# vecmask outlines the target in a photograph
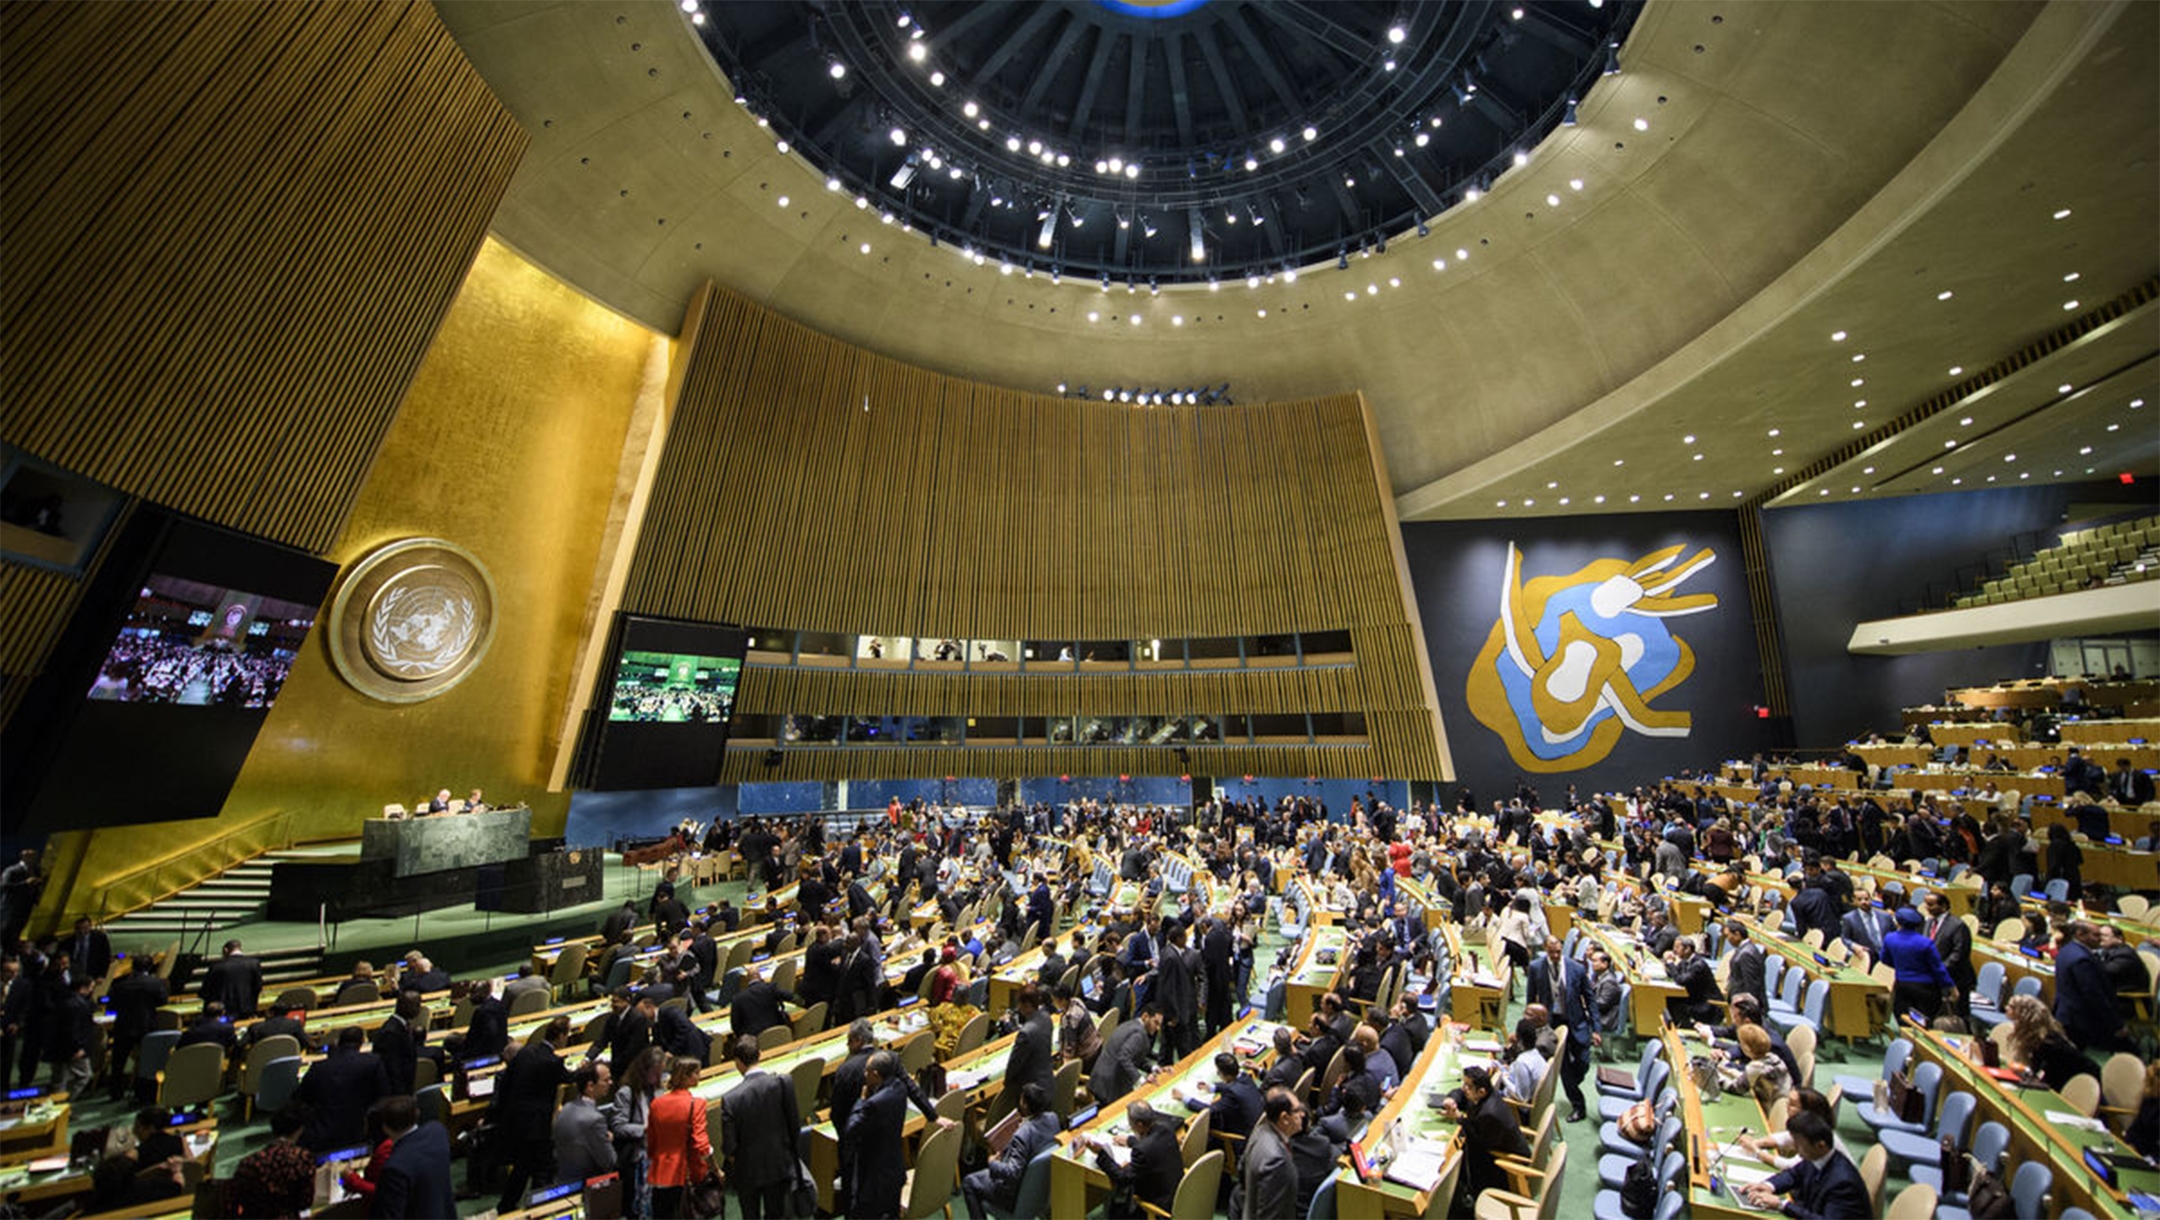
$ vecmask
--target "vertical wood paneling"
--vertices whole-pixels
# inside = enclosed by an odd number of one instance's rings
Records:
[[[623,600],[628,611],[776,628],[896,636],[1096,641],[1238,636],[1349,628],[1356,665],[1322,670],[1033,675],[751,669],[740,696],[745,713],[988,715],[1361,712],[1367,718],[1369,746],[1193,748],[1195,771],[1443,778],[1423,683],[1362,402],[1354,395],[1234,408],[1140,407],[1032,395],[948,378],[864,352],[708,285],[696,331],[684,337],[682,389]],[[735,779],[799,779],[957,774],[1150,773],[1178,766],[1165,749],[1038,748],[1019,750],[790,751],[778,769],[757,761]]]
[[[138,5],[65,2],[0,6],[0,105],[9,121],[0,149],[0,243],[9,254],[0,307],[11,355],[0,369],[10,441],[64,467],[226,525],[318,552],[332,543],[380,440],[479,244],[526,140],[458,50],[429,6],[416,0],[319,5],[227,1]]]

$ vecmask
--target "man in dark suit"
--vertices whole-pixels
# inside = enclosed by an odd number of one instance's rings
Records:
[[[372,1040],[372,1050],[382,1062],[393,1094],[412,1094],[418,1055],[418,1040],[414,1023],[424,1019],[424,1006],[418,993],[403,990],[399,995],[394,1012],[379,1025]]]
[[[277,1012],[259,1019],[248,1026],[244,1040],[245,1047],[249,1050],[273,1037],[289,1036],[295,1039],[304,1053],[315,1049],[305,1026],[306,1010],[295,1009]]]
[[[659,1007],[653,1026],[653,1040],[665,1048],[671,1055],[692,1057],[702,1063],[707,1062],[710,1054],[711,1035],[696,1025],[680,1006]]]
[[[1295,1033],[1288,1026],[1278,1026],[1272,1036],[1275,1061],[1261,1080],[1262,1090],[1279,1087],[1293,1089],[1307,1067],[1297,1046]]]
[[[1560,1072],[1561,1082],[1572,1109],[1567,1121],[1582,1122],[1586,1104],[1581,1084],[1589,1069],[1593,1047],[1602,1044],[1595,1007],[1589,1000],[1588,974],[1581,962],[1564,958],[1562,939],[1548,935],[1542,954],[1531,962],[1528,1004],[1543,1004],[1557,1022],[1566,1027],[1568,1045],[1564,1048]]]
[[[767,1028],[787,1023],[788,1019],[781,1007],[783,1002],[804,1006],[804,1001],[792,991],[781,990],[766,978],[747,982],[738,992],[731,1003],[731,1029],[734,1034],[754,1036]]]
[[[109,939],[105,932],[94,927],[91,920],[86,916],[78,918],[74,926],[74,932],[65,944],[75,977],[97,980],[104,978],[111,965],[113,957]]]
[[[1152,1041],[1163,1026],[1163,1012],[1155,1002],[1146,1004],[1137,1018],[1119,1023],[1106,1040],[1089,1081],[1090,1091],[1098,1104],[1108,1104],[1130,1093],[1153,1064]]]
[[[1053,1059],[1054,1031],[1051,1016],[1044,1004],[1043,993],[1038,985],[1030,982],[1021,988],[1014,1001],[1020,1016],[1020,1025],[1006,1063],[1004,1099],[1016,1103],[1020,1091],[1028,1084],[1038,1085],[1046,1097],[1052,1089],[1054,1073]]]
[[[462,1042],[458,1050],[459,1057],[467,1060],[500,1055],[508,1044],[507,1004],[495,994],[494,980],[484,980],[472,994],[473,1010]]]
[[[552,1126],[559,1087],[569,1076],[555,1048],[568,1042],[571,1026],[568,1016],[557,1016],[520,1049],[501,1073],[490,1113],[510,1162],[508,1177],[497,1210],[506,1214],[523,1206],[528,1185],[552,1183],[555,1169]]]
[[[1840,922],[1840,936],[1855,948],[1865,948],[1874,960],[1881,960],[1885,936],[1895,928],[1883,912],[1871,907],[1860,907],[1845,913]]]
[[[387,1074],[379,1057],[362,1050],[366,1037],[358,1026],[349,1026],[341,1030],[327,1057],[310,1067],[299,1084],[293,1099],[309,1104],[309,1119],[300,1139],[301,1145],[318,1154],[364,1141],[367,1113],[377,1100],[390,1094]]]
[[[1726,920],[1723,933],[1728,946],[1726,992],[1729,998],[1745,994],[1767,1003],[1769,997],[1763,994],[1766,989],[1766,952],[1762,946],[1750,939],[1746,926],[1739,918]]]
[[[207,968],[199,991],[203,1000],[223,1003],[226,1012],[236,1017],[252,1016],[256,1013],[258,998],[264,984],[262,968],[258,960],[242,953],[242,942],[236,938],[225,942],[220,960]]]
[[[847,1214],[856,1217],[887,1217],[899,1215],[905,1172],[903,1132],[912,1081],[902,1069],[897,1054],[882,1050],[872,1053],[865,1066],[864,1095],[850,1113],[842,1139],[841,1159],[848,1167],[849,1200]],[[938,1127],[951,1126],[950,1119],[936,1119]]]
[[[2109,776],[2109,795],[2120,804],[2133,808],[2153,800],[2155,793],[2154,778],[2133,766],[2129,758],[2118,758],[2115,769]]]
[[[1230,1202],[1229,1216],[1234,1220],[1269,1220],[1293,1215],[1298,1189],[1298,1175],[1289,1142],[1303,1124],[1299,1103],[1285,1090],[1267,1095],[1261,1120],[1253,1128],[1239,1161],[1240,1180]]]
[[[2069,923],[2069,937],[2064,941],[2055,961],[2056,986],[2053,1012],[2073,1041],[2086,1048],[2110,1051],[2124,1049],[2118,1034],[2125,1021],[2097,952],[2101,944],[2098,926],[2082,918]]]
[[[1200,953],[1206,993],[1206,1034],[1211,1037],[1231,1023],[1236,999],[1234,995],[1236,966],[1234,937],[1225,923],[1210,917],[1203,920],[1200,938]]]
[[[1181,1058],[1191,1050],[1196,1041],[1198,1010],[1198,991],[1190,957],[1186,949],[1186,932],[1181,924],[1169,922],[1164,925],[1164,937],[1153,988],[1148,996],[1163,1009],[1163,1038],[1166,1057],[1173,1059]]]
[[[1136,1204],[1146,1202],[1168,1212],[1185,1173],[1174,1124],[1143,1101],[1134,1101],[1127,1107],[1126,1116],[1131,1135],[1119,1137],[1131,1151],[1126,1165],[1119,1165],[1107,1149],[1097,1148],[1097,1162],[1117,1190],[1129,1192]]]
[[[620,908],[610,914],[603,922],[600,929],[603,943],[612,944],[626,940],[638,920],[634,901],[626,899]]]
[[[131,961],[131,970],[112,984],[109,999],[114,1015],[107,1058],[109,1100],[120,1101],[129,1088],[128,1060],[155,1025],[155,1012],[169,1000],[169,985],[157,972],[155,960],[148,956],[138,956]],[[4,1049],[0,1049],[0,1063],[5,1061]],[[4,1009],[4,998],[0,998],[0,1009]]]
[[[1214,1087],[1214,1098],[1209,1107],[1211,1131],[1242,1137],[1249,1136],[1263,1111],[1265,1100],[1262,1091],[1243,1075],[1236,1057],[1228,1052],[1220,1052],[1214,1058],[1217,1080]]]
[[[1461,1103],[1450,1097],[1443,1112],[1459,1112],[1462,1122],[1463,1148],[1458,1191],[1451,1215],[1469,1215],[1475,1210],[1475,1198],[1485,1190],[1508,1182],[1495,1157],[1505,1155],[1526,1159],[1531,1154],[1519,1122],[1483,1066],[1466,1067],[1459,1092]]]
[[[1055,1145],[1059,1128],[1058,1116],[1050,1110],[1049,1094],[1032,1083],[1018,1091],[1017,1108],[1022,1120],[1009,1140],[984,1169],[967,1174],[961,1182],[962,1193],[972,1220],[987,1220],[990,1205],[1008,1213],[1015,1207],[1022,1180],[1032,1159]]]
[[[400,990],[424,994],[449,990],[452,980],[448,972],[440,969],[428,958],[417,953],[408,955],[406,969],[399,982]]]
[[[1827,1120],[1808,1111],[1793,1115],[1788,1125],[1799,1159],[1795,1164],[1766,1180],[1741,1188],[1743,1200],[1759,1208],[1774,1208],[1797,1220],[1825,1220],[1874,1214],[1869,1189],[1851,1160],[1836,1149],[1834,1133]],[[1780,1205],[1777,1198],[1781,1193],[1789,1197]]]
[[[454,1216],[458,1213],[451,1181],[451,1151],[448,1133],[439,1122],[419,1123],[414,1098],[401,1095],[385,1099],[381,1113],[384,1126],[395,1143],[385,1164],[368,1214],[374,1217],[434,1218]]]
[[[1972,941],[1971,929],[1963,920],[1951,914],[1944,896],[1938,891],[1928,891],[1923,900],[1926,932],[1932,939],[1957,990],[1959,1000],[1955,1006],[1960,1011],[1969,1011],[1970,992],[1978,979],[1971,959]]]
[[[213,1043],[220,1046],[228,1058],[237,1050],[238,1037],[223,1004],[213,1000],[205,1003],[195,1021],[183,1030],[175,1048],[204,1043]]]
[[[608,1046],[610,1065],[618,1075],[627,1073],[637,1056],[652,1044],[657,1005],[651,996],[643,993],[628,996],[630,1005],[616,1014]],[[618,989],[627,995],[629,988]]]
[[[761,1052],[756,1037],[738,1036],[731,1045],[731,1055],[741,1074],[741,1081],[724,1095],[720,1106],[721,1142],[727,1180],[738,1190],[744,1220],[779,1219],[787,1214],[789,1191],[797,1179],[796,1138],[801,1128],[796,1091],[791,1079],[757,1068]]]

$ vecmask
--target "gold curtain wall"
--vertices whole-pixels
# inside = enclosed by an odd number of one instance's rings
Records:
[[[1356,394],[1254,406],[1142,407],[1025,393],[947,377],[885,358],[798,325],[724,289],[707,285],[682,341],[679,397],[627,582],[625,611],[772,629],[965,639],[1163,640],[1349,630],[1355,663],[1338,669],[1055,675],[749,669],[738,713],[1009,715],[1358,712],[1368,715],[1369,747],[1191,747],[1194,771],[1442,779],[1448,770],[1396,547],[1392,499],[1374,459],[1364,401]],[[1174,750],[1047,747],[786,751],[778,767],[731,756],[725,779],[1178,772]]]
[[[425,2],[322,4],[234,1],[128,4],[58,1],[0,5],[0,109],[8,118],[0,153],[0,247],[8,252],[0,315],[10,352],[0,371],[8,440],[53,463],[134,494],[249,533],[319,553],[329,548],[527,142]]]

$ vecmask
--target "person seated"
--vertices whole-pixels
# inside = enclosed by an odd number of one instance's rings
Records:
[[[2004,1012],[2012,1029],[2002,1045],[2009,1064],[2058,1091],[2077,1075],[2099,1075],[2093,1063],[2070,1037],[2044,1002],[2034,995],[2015,995],[2005,1004]]]
[[[176,1044],[176,1048],[203,1043],[214,1043],[220,1046],[229,1058],[238,1047],[238,1037],[222,1003],[218,1001],[209,1001],[204,1004],[196,1020],[183,1031]]]
[[[1220,1052],[1213,1058],[1217,1079],[1213,1090],[1214,1096],[1209,1108],[1211,1116],[1211,1130],[1243,1138],[1250,1134],[1264,1107],[1264,1096],[1261,1090],[1243,1075],[1236,1056],[1228,1052]]]
[[[1853,1162],[1835,1147],[1834,1132],[1829,1122],[1817,1114],[1804,1112],[1790,1118],[1787,1129],[1800,1160],[1767,1180],[1750,1184],[1738,1192],[1742,1200],[1755,1208],[1775,1209],[1796,1220],[1826,1220],[1875,1214],[1869,1190]]]
[[[1099,1143],[1096,1150],[1098,1167],[1110,1178],[1114,1194],[1111,1216],[1141,1216],[1141,1202],[1168,1213],[1185,1172],[1174,1123],[1143,1101],[1133,1101],[1127,1106],[1126,1118],[1131,1134],[1114,1136],[1116,1144],[1129,1148],[1128,1160],[1122,1165]],[[1124,1196],[1132,1201],[1129,1209],[1119,1209],[1115,1198]]]
[[[184,1141],[172,1128],[172,1113],[164,1107],[152,1106],[136,1112],[131,1129],[136,1144],[131,1150],[104,1159],[93,1172],[93,1211],[110,1211],[181,1194],[186,1186],[181,1166],[188,1156]]]
[[[1500,1084],[1504,1094],[1515,1101],[1527,1103],[1532,1099],[1543,1076],[1548,1062],[1538,1048],[1538,1026],[1534,1021],[1525,1018],[1518,1021],[1513,1042],[1506,1052],[1507,1066]]]
[[[1813,1113],[1834,1124],[1834,1113],[1827,1097],[1813,1088],[1795,1088],[1788,1097],[1788,1130],[1766,1135],[1760,1138],[1744,1131],[1737,1139],[1737,1146],[1751,1156],[1774,1169],[1786,1169],[1798,1163],[1799,1159],[1794,1150],[1794,1140],[1789,1129],[1789,1117],[1804,1112]],[[1838,1152],[1851,1156],[1840,1135],[1834,1140]]]

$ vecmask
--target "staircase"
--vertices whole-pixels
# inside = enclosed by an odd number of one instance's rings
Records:
[[[184,890],[110,921],[105,928],[118,947],[167,943],[176,939],[183,940],[182,951],[215,953],[224,938],[219,934],[238,925],[261,920],[266,914],[273,865],[284,859],[312,858],[310,851],[273,850],[231,867]],[[266,975],[272,963],[265,961]]]

